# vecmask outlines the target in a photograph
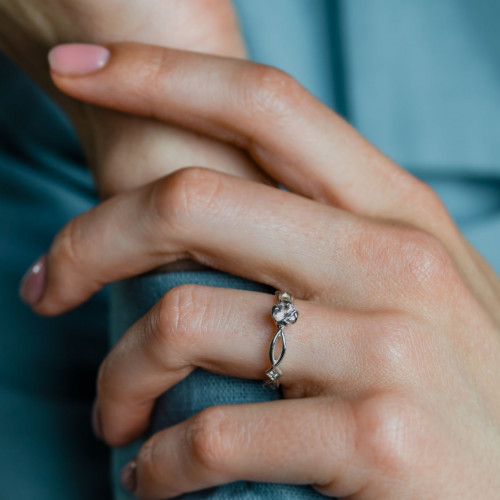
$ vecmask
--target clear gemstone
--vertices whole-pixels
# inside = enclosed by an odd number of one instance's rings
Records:
[[[277,380],[282,374],[280,370],[276,367],[277,368],[271,368],[265,372],[271,381]]]
[[[282,301],[272,307],[272,315],[275,321],[279,325],[286,325],[295,323],[297,321],[298,313],[294,306],[291,302],[286,301]]]

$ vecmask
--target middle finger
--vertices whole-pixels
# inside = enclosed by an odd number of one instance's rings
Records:
[[[339,303],[353,303],[358,307],[387,299],[388,291],[373,293],[373,286],[380,287],[384,255],[375,255],[369,243],[376,241],[383,246],[383,225],[276,188],[202,168],[186,168],[148,185],[116,196],[74,219],[58,234],[47,256],[47,271],[45,291],[33,308],[41,314],[58,314],[78,305],[107,283],[135,275],[183,258],[189,258],[203,264],[288,291],[298,298],[332,298]],[[370,265],[371,253],[379,259],[376,267]],[[362,284],[358,276],[364,276]]]

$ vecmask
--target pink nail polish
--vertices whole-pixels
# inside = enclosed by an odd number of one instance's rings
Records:
[[[19,286],[19,294],[22,300],[29,305],[34,305],[41,297],[43,293],[45,285],[46,261],[45,254],[37,259],[23,276]]]
[[[136,459],[133,459],[127,463],[122,470],[120,477],[120,481],[123,487],[129,491],[134,492],[137,486],[137,463]]]
[[[92,428],[95,435],[98,439],[102,439],[102,431],[100,413],[97,399],[96,399],[93,404],[92,413]]]
[[[107,63],[111,54],[108,49],[102,46],[86,44],[62,44],[51,49],[48,55],[49,64],[52,70],[56,73],[67,75],[86,75],[97,71],[103,68]]]

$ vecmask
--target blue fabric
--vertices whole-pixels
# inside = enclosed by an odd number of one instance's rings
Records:
[[[107,350],[106,305],[107,292],[101,292],[78,309],[56,318],[44,318],[36,315],[18,299],[17,288],[20,277],[36,257],[47,249],[53,236],[61,226],[77,214],[90,208],[96,201],[91,181],[78,145],[66,119],[13,65],[0,56],[0,386],[0,498],[7,500],[61,499],[84,500],[91,498],[110,498],[111,492],[108,475],[109,451],[93,438],[90,428],[90,407],[93,400],[96,368]]]
[[[499,273],[500,213],[500,121],[497,117],[500,101],[500,33],[496,26],[500,13],[500,4],[494,0],[358,0],[236,0],[251,58],[286,69],[323,101],[345,117],[388,156],[436,188],[465,235]],[[111,314],[107,313],[107,291],[101,293],[80,308],[58,318],[39,318],[17,300],[17,283],[26,267],[47,247],[53,235],[69,219],[97,202],[81,152],[66,118],[10,63],[0,59],[0,374],[0,471],[1,497],[7,500],[111,498],[106,448],[91,438],[89,424],[96,370],[107,347],[107,328],[109,322],[113,342],[169,288],[183,282],[259,290],[261,285],[214,271],[191,272],[139,277],[110,286]],[[153,414],[152,431],[172,424],[211,404],[255,401],[278,396],[258,383],[196,371],[160,399]],[[185,498],[306,498],[317,495],[310,487],[239,482],[191,495]],[[120,465],[135,452],[137,445],[113,452],[112,476],[116,500],[129,498],[117,484]]]

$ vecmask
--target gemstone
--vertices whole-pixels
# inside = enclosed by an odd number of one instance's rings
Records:
[[[285,301],[281,301],[272,307],[272,315],[277,325],[282,326],[295,323],[298,317],[298,313],[294,306],[291,302]]]
[[[282,374],[279,368],[275,367],[275,368],[272,367],[265,372],[266,374],[269,378],[272,381],[276,380],[281,377]]]

